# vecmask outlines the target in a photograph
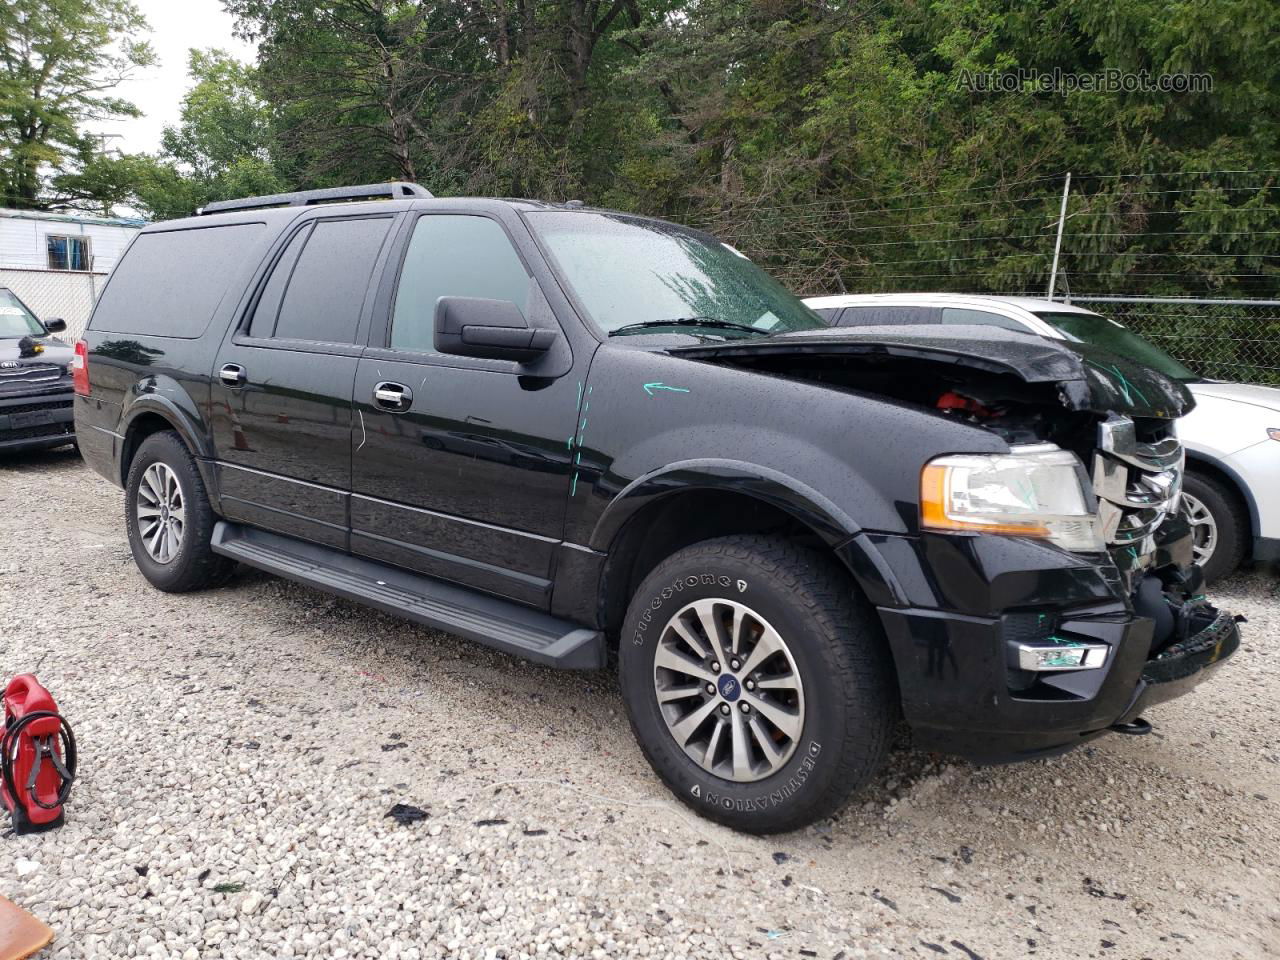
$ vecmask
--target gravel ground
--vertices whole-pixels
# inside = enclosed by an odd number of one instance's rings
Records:
[[[1273,731],[1280,694],[1280,579],[1252,572],[1221,586],[1215,597],[1250,619],[1242,652],[1201,692],[1152,711],[1153,737],[1109,736],[1065,758],[990,769],[900,749],[874,787],[832,820],[795,834],[754,839],[697,819],[668,796],[633,743],[612,675],[554,672],[247,570],[221,591],[172,597],[150,589],[130,561],[121,518],[123,496],[67,451],[0,462],[0,675],[36,669],[77,729],[83,766],[64,828],[48,835],[0,838],[0,890],[55,928],[54,957],[724,957],[1191,958],[1280,956],[1280,750]],[[403,825],[386,814],[397,802],[422,808],[426,819]]]

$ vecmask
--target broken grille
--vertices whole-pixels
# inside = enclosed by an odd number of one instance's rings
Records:
[[[1094,458],[1093,485],[1099,500],[1099,517],[1107,543],[1123,547],[1134,546],[1140,554],[1147,554],[1155,548],[1149,539],[1169,514],[1177,510],[1180,499],[1184,466],[1184,453],[1170,423],[1153,421],[1138,423],[1127,417],[1113,416],[1099,425],[1098,448]]]

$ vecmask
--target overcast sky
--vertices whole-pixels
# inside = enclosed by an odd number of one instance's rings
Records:
[[[234,19],[224,11],[219,0],[133,0],[146,16],[151,28],[150,40],[160,62],[156,67],[137,71],[135,77],[119,87],[115,93],[137,104],[145,116],[102,124],[94,131],[121,135],[108,140],[107,147],[131,153],[158,151],[163,126],[177,123],[182,98],[189,84],[186,71],[189,48],[219,47],[247,62],[255,60],[255,49],[232,36]]]

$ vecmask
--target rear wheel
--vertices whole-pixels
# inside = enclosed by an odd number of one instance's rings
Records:
[[[1228,576],[1236,570],[1244,558],[1250,526],[1245,508],[1233,492],[1217,480],[1199,473],[1188,473],[1184,478],[1182,513],[1192,527],[1194,560],[1201,568],[1206,581],[1210,583]]]
[[[854,595],[853,585],[838,567],[818,553],[773,537],[737,536],[703,542],[681,550],[659,565],[637,590],[625,620],[620,651],[620,678],[634,732],[654,769],[680,799],[704,815],[746,832],[767,833],[796,829],[831,814],[876,773],[887,754],[897,714],[895,684],[887,650],[871,610]]]
[[[131,464],[126,484],[126,525],[130,548],[138,568],[152,585],[167,592],[184,592],[214,586],[225,581],[235,567],[234,561],[213,553],[209,546],[215,518],[199,470],[181,438],[170,430],[150,435],[141,445]]]

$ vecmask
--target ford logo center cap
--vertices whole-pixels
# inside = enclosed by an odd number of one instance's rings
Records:
[[[741,692],[741,688],[737,678],[727,673],[720,676],[717,682],[717,687],[722,698],[728,701],[732,702],[737,700]]]

